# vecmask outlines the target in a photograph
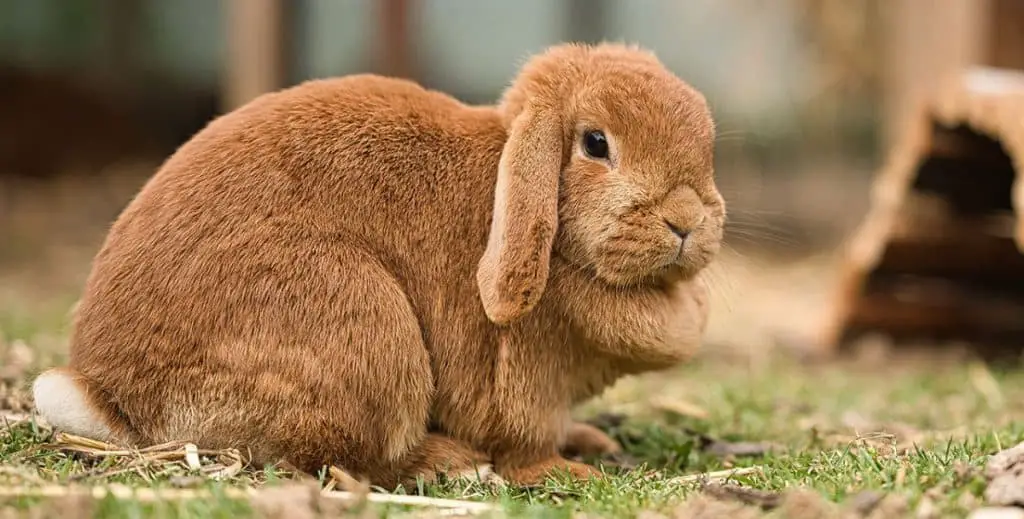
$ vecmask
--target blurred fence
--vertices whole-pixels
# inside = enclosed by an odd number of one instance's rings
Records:
[[[849,51],[863,51],[856,42],[875,29],[870,9],[858,7],[861,3],[824,2],[846,6],[839,16],[861,21],[851,34],[821,22],[835,16],[825,8],[809,8],[806,1],[714,0],[587,0],[498,2],[469,0],[434,2],[419,0],[70,0],[6,0],[0,4],[0,63],[24,73],[72,78],[74,83],[131,107],[145,126],[174,126],[169,139],[181,139],[218,110],[234,106],[260,92],[311,78],[366,71],[406,75],[475,103],[494,99],[527,54],[559,41],[631,40],[655,49],[666,64],[708,94],[721,121],[741,121],[724,127],[741,127],[746,135],[782,135],[796,131],[807,114],[824,114],[824,108],[806,109],[826,97],[837,82],[844,87],[832,97],[851,103],[851,93],[873,95],[859,86],[875,74],[870,59],[856,57],[847,65]],[[860,118],[873,103],[864,101],[848,112]],[[835,34],[846,39],[837,49]]]
[[[0,0],[0,178],[44,177],[60,173],[89,174],[131,156],[163,157],[216,115],[262,92],[313,78],[368,71],[407,76],[476,104],[495,99],[526,56],[558,41],[626,40],[652,48],[669,67],[706,93],[720,128],[718,167],[726,194],[737,208],[768,204],[778,213],[787,204],[807,201],[803,209],[786,208],[787,219],[856,218],[860,205],[847,199],[857,192],[862,204],[869,174],[879,161],[882,139],[896,128],[902,112],[941,75],[973,61],[1020,66],[1021,1],[1013,0],[526,0],[511,2],[477,0]]]

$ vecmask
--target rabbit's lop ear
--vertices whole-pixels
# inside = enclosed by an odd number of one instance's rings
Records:
[[[499,325],[506,325],[529,313],[539,301],[546,287],[551,253],[558,220],[558,189],[563,150],[563,138],[560,120],[555,109],[526,106],[511,122],[509,134],[500,159],[495,192],[493,215],[487,246],[478,268],[477,280],[485,312],[490,320]]]

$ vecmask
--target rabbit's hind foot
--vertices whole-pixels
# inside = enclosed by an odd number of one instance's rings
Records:
[[[426,436],[423,441],[406,459],[402,472],[403,484],[414,485],[419,481],[434,483],[442,476],[449,480],[475,481],[487,484],[503,484],[503,480],[494,470],[489,456],[464,443],[441,434],[430,433]]]
[[[504,467],[499,467],[499,471],[502,477],[512,484],[522,487],[540,487],[550,478],[558,478],[568,476],[571,480],[582,481],[594,480],[603,478],[603,473],[591,465],[568,460],[560,456],[554,456],[542,461],[522,466]]]

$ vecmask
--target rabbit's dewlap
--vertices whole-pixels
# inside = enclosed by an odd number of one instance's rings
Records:
[[[530,60],[496,107],[472,107],[408,81],[365,75],[314,81],[262,97],[212,122],[170,157],[116,221],[95,261],[76,314],[70,348],[70,366],[45,372],[33,388],[39,412],[59,429],[93,438],[142,445],[185,439],[206,448],[236,447],[260,464],[283,459],[311,473],[333,464],[384,486],[489,470],[514,483],[534,484],[562,468],[579,477],[597,476],[596,469],[561,457],[568,452],[600,453],[619,449],[607,435],[570,419],[572,405],[598,394],[621,376],[669,366],[691,357],[699,343],[709,310],[703,286],[695,277],[717,253],[726,211],[711,176],[714,127],[704,98],[640,48],[610,45],[559,45]]]

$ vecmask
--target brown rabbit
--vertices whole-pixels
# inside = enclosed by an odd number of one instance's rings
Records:
[[[597,394],[621,376],[669,367],[689,357],[698,345],[707,314],[706,296],[697,276],[718,250],[726,211],[712,176],[713,123],[704,98],[642,49],[612,44],[593,45],[559,44],[529,61],[497,107],[472,107],[404,80],[365,75],[314,81],[264,96],[210,123],[172,156],[119,217],[97,257],[76,315],[68,367],[45,372],[33,386],[38,409],[55,427],[80,435],[138,445],[185,439],[210,448],[239,447],[260,464],[283,459],[311,473],[334,463],[383,486],[486,469],[515,484],[534,484],[563,469],[578,477],[598,476],[596,468],[564,459],[565,451],[602,452],[619,448],[608,436],[569,419],[572,405]]]

